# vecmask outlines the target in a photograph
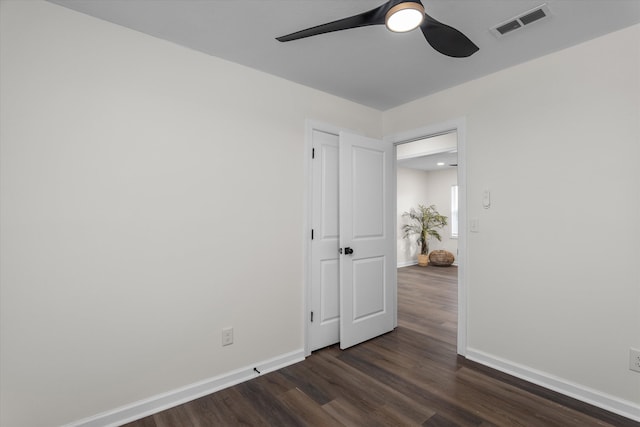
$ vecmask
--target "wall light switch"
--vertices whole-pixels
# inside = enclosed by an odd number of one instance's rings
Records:
[[[640,350],[632,348],[631,347],[629,354],[629,369],[633,371],[640,372]]]
[[[470,221],[470,231],[473,232],[478,233],[479,231],[479,219],[477,218],[471,218]]]
[[[491,197],[490,190],[485,190],[483,191],[482,200],[482,204],[484,209],[489,209],[491,205]]]
[[[227,328],[223,328],[222,331],[222,345],[225,346],[233,344],[233,328],[229,327]]]

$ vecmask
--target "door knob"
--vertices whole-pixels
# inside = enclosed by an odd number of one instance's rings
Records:
[[[346,255],[350,255],[353,254],[353,249],[349,247],[345,247],[345,250],[344,251]]]

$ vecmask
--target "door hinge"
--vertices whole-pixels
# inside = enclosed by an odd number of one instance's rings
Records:
[[[315,148],[312,148],[312,159],[316,158],[315,157]]]
[[[311,240],[315,239],[314,238],[314,231],[312,228],[311,233]]]
[[[310,317],[310,321],[313,322],[314,314],[313,310],[312,312],[311,310]]]

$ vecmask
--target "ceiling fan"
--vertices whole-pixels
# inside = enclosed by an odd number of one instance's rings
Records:
[[[390,0],[376,8],[363,13],[309,28],[276,38],[279,42],[287,42],[321,34],[355,28],[374,25],[386,25],[389,30],[395,32],[405,32],[410,31],[420,26],[426,40],[435,50],[447,56],[460,58],[470,56],[480,49],[461,32],[454,28],[440,22],[425,13],[423,4],[418,0]]]

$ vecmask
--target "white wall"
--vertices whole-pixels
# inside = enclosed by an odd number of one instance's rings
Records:
[[[447,216],[448,220],[448,224],[440,230],[442,241],[434,239],[430,239],[429,244],[429,251],[443,249],[455,254],[457,263],[457,239],[451,237],[451,187],[457,184],[457,168],[449,168],[441,171],[429,171],[427,174],[426,187],[428,200],[427,204],[435,204],[440,214]]]
[[[440,171],[424,171],[406,168],[397,168],[397,222],[398,226],[397,259],[398,266],[404,266],[416,264],[420,249],[416,243],[414,238],[408,239],[403,238],[402,226],[408,222],[402,217],[403,213],[415,208],[420,204],[428,206],[434,203],[440,214],[448,217],[448,225],[440,230],[442,241],[433,238],[429,240],[429,250],[443,249],[457,255],[457,239],[451,239],[451,186],[457,183],[457,169],[451,168]]]
[[[307,117],[381,137],[382,113],[41,1],[1,1],[0,25],[1,215],[1,426],[57,426],[303,348],[302,290],[304,195],[304,122]],[[221,327],[235,327],[235,344],[221,348]]]
[[[640,167],[640,26],[635,26],[416,101],[384,113],[384,133],[390,135],[466,116],[468,218],[479,218],[480,233],[468,233],[468,346],[470,354],[558,381],[563,386],[575,386],[581,396],[591,393],[601,402],[615,403],[640,420],[640,375],[628,369],[628,347],[640,348]],[[482,189],[491,189],[492,205],[488,211],[481,208]]]
[[[0,334],[1,424],[14,427],[62,424],[302,348],[302,268],[304,185],[303,155],[304,119],[311,118],[381,136],[467,116],[468,216],[480,218],[480,233],[469,235],[468,295],[469,299],[468,347],[636,405],[640,404],[640,375],[627,370],[628,347],[640,347],[640,224],[640,170],[636,164],[640,154],[640,27],[636,26],[382,113],[43,2],[0,1]],[[220,328],[235,326],[235,345],[220,348]],[[492,189],[493,207],[483,211],[480,199],[482,188]]]
[[[402,215],[405,212],[409,211],[412,207],[416,208],[420,204],[424,204],[427,196],[425,185],[428,172],[419,170],[406,168],[397,168],[397,228],[397,265],[400,267],[416,264],[419,252],[419,248],[412,237],[410,240],[403,237],[402,225],[406,223]]]

